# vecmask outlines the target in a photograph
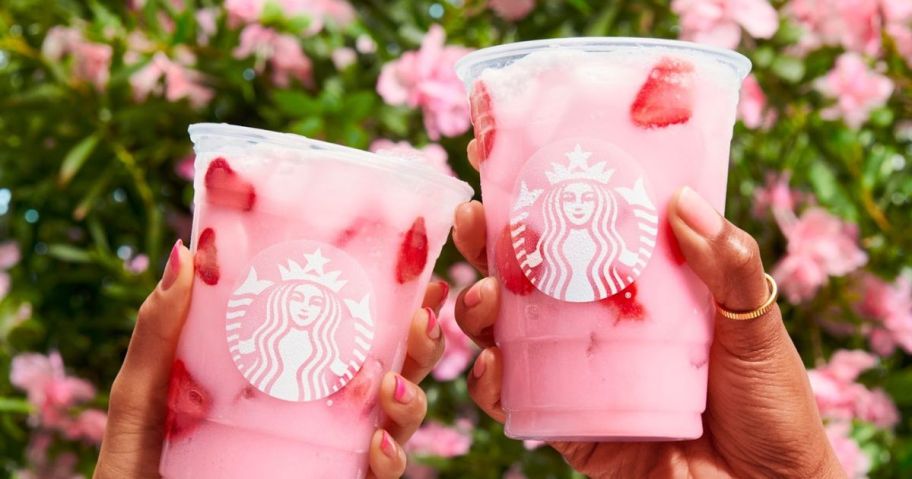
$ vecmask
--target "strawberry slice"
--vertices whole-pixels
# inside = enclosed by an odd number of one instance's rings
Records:
[[[611,307],[617,311],[616,322],[632,320],[637,321],[642,321],[645,317],[645,308],[637,301],[637,287],[635,281],[619,292],[601,301],[601,304]]]
[[[196,273],[201,280],[206,284],[211,285],[216,285],[219,281],[220,273],[217,256],[217,248],[215,242],[215,231],[211,228],[205,228],[198,239],[196,252],[194,258],[194,264]]]
[[[178,359],[172,365],[168,394],[168,406],[165,429],[166,437],[170,440],[176,440],[187,436],[197,427],[199,423],[207,417],[211,406],[211,400],[209,395],[191,376],[182,360]]]
[[[641,87],[631,107],[630,113],[633,124],[645,128],[661,128],[676,124],[686,123],[691,118],[693,102],[693,65],[687,61],[667,57],[660,60],[658,64],[654,66],[645,82]]]
[[[503,230],[495,245],[494,258],[498,277],[508,291],[518,295],[528,295],[536,288],[523,271],[517,259],[513,244],[514,240],[511,234],[511,227],[508,223]],[[527,224],[524,232],[525,244],[531,248],[538,244],[539,235]]]
[[[492,151],[495,139],[496,128],[496,124],[492,109],[492,103],[490,95],[484,83],[480,80],[476,80],[473,87],[470,100],[471,108],[471,117],[474,128],[475,137],[479,144],[481,156],[480,160],[483,161],[487,159]]]
[[[400,247],[396,268],[396,279],[401,284],[414,280],[422,273],[426,265],[428,256],[428,242],[426,232],[424,217],[418,217],[413,223],[411,227],[405,234]]]
[[[664,235],[668,253],[674,263],[682,266],[686,261],[680,248],[679,244],[670,224],[667,220],[663,222]]]
[[[337,235],[332,244],[342,248],[346,246],[357,237],[369,235],[379,230],[382,225],[379,221],[358,217],[345,229]]]
[[[230,166],[226,159],[220,157],[215,159],[210,163],[205,176],[206,196],[208,202],[217,205],[247,211],[252,209],[256,201],[256,193],[252,184],[237,174]]]
[[[366,416],[370,414],[378,402],[378,397],[379,383],[382,377],[384,367],[381,361],[374,359],[368,359],[362,367],[349,383],[344,386],[339,392],[332,396],[332,400],[338,402],[356,410],[359,414]]]

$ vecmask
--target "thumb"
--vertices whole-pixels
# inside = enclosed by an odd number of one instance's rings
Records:
[[[756,319],[738,321],[717,315],[710,363],[706,418],[707,426],[721,455],[732,468],[736,477],[749,477],[765,470],[768,477],[836,477],[839,465],[826,437],[803,363],[784,326],[778,305]],[[770,295],[756,241],[749,235],[727,221],[693,190],[684,187],[670,202],[668,218],[681,250],[693,271],[707,286],[717,302],[725,309],[738,312],[754,310],[766,302]]]
[[[109,418],[96,469],[95,478],[120,477],[158,477],[158,466],[164,432],[169,378],[180,333],[189,308],[194,269],[191,254],[179,239],[171,251],[162,279],[140,308],[125,360],[112,386],[109,404]]]
[[[766,280],[757,242],[748,234],[726,220],[692,189],[685,187],[676,194],[669,206],[668,218],[683,254],[692,270],[707,286],[716,302],[729,311],[750,311],[759,307],[769,299],[770,291]],[[756,361],[768,358],[772,354],[785,352],[775,349],[786,347],[793,348],[781,320],[777,305],[767,314],[753,320],[740,321],[719,317],[716,323],[716,341],[733,354],[743,360]]]

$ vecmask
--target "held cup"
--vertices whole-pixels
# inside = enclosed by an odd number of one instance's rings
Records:
[[[384,372],[401,370],[410,318],[420,305],[435,262],[450,231],[454,208],[473,195],[470,186],[413,160],[383,156],[291,135],[229,125],[197,124],[188,129],[197,154],[192,241],[196,274],[190,311],[182,333],[170,383],[165,443],[160,472],[167,479],[334,477],[364,478],[370,439],[380,417],[376,398]]]
[[[713,304],[708,292],[684,262],[666,220],[666,207],[674,192],[686,184],[709,200],[720,212],[724,209],[729,150],[741,82],[751,63],[738,53],[683,42],[633,38],[571,38],[509,44],[477,51],[463,58],[456,67],[469,92],[476,141],[481,154],[480,175],[486,214],[489,266],[503,288],[495,337],[504,358],[502,403],[506,414],[506,431],[509,437],[560,440],[661,440],[698,438],[702,433],[701,415],[706,405],[707,365],[712,333]]]

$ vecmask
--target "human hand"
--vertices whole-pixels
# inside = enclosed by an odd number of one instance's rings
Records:
[[[94,475],[96,479],[121,478],[157,478],[164,434],[170,373],[180,333],[189,308],[194,271],[192,254],[179,241],[173,249],[161,281],[141,307],[124,362],[111,390],[108,423]],[[406,466],[406,456],[401,446],[414,434],[425,416],[427,403],[424,393],[417,385],[437,363],[444,349],[444,339],[436,320],[436,312],[447,296],[445,283],[433,283],[428,287],[424,299],[424,308],[414,314],[409,334],[407,355],[401,375],[391,372],[386,373],[380,387],[379,400],[386,422],[376,431],[371,440],[369,456],[371,479],[401,478]]]
[[[703,415],[704,435],[694,441],[638,443],[551,442],[573,468],[594,478],[696,477],[729,478],[771,477],[784,478],[818,478],[845,477],[826,437],[802,361],[787,333],[778,307],[753,320],[737,321],[716,316],[715,339],[710,352],[707,409]],[[724,219],[691,189],[679,191],[668,206],[668,219],[688,264],[724,308],[735,311],[752,310],[767,301],[769,293],[756,240]],[[459,325],[482,349],[469,376],[469,392],[478,406],[497,421],[504,422],[505,415],[501,405],[502,355],[494,340],[493,327],[497,319],[501,289],[496,278],[484,278],[461,293],[455,306]],[[453,237],[458,249],[482,274],[487,274],[484,208],[480,202],[470,202],[457,208]],[[477,169],[478,157],[474,141],[469,146],[469,160]]]

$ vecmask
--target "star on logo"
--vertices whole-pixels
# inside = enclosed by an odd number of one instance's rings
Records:
[[[570,160],[567,166],[567,170],[571,171],[575,169],[585,170],[589,168],[588,160],[592,154],[591,152],[583,151],[580,145],[576,143],[575,149],[572,151],[565,154],[566,157]]]
[[[315,271],[319,274],[324,274],[324,267],[330,260],[322,255],[321,249],[317,249],[313,254],[304,254],[306,261],[306,265],[303,272]]]

